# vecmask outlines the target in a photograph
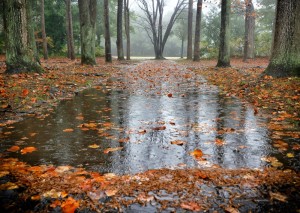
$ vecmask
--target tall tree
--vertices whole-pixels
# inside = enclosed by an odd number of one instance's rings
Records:
[[[104,0],[104,22],[105,40],[105,61],[108,62],[112,62],[111,47],[110,33],[109,18],[109,4],[108,0]]]
[[[123,0],[118,0],[117,17],[117,50],[118,60],[124,60],[123,42],[123,36],[122,32],[123,26]]]
[[[200,59],[200,36],[201,24],[202,6],[202,0],[198,0],[197,4],[196,19],[195,35],[194,48],[194,56],[193,60],[195,61],[199,61]]]
[[[253,59],[254,57],[254,43],[255,19],[255,15],[254,6],[252,0],[246,0],[245,3],[246,8],[245,19],[245,29],[244,48],[244,54],[243,61],[247,61],[247,59]]]
[[[162,30],[164,29],[163,25],[163,21],[165,2],[164,0],[152,0],[149,4],[147,0],[138,0],[140,9],[144,12],[145,16],[143,19],[145,20],[146,24],[143,26],[149,37],[154,47],[155,57],[157,59],[164,59],[163,54],[165,45],[170,34],[174,24],[178,16],[185,7],[185,0],[177,0],[177,2],[170,19],[164,31]]]
[[[73,25],[71,5],[71,0],[65,0],[66,4],[66,23],[67,39],[68,57],[69,58],[72,60],[76,59],[75,58],[74,41],[73,30]]]
[[[300,17],[300,0],[277,0],[275,27],[273,45],[270,62],[264,74],[269,75],[276,77],[295,76],[300,76]]]
[[[6,50],[6,72],[9,73],[34,72],[39,72],[43,71],[39,63],[36,47],[34,35],[34,31],[32,17],[32,1],[26,0],[3,0],[4,22]]]
[[[231,4],[231,0],[222,0],[221,3],[221,20],[220,39],[219,53],[217,67],[229,67],[230,65],[230,46],[229,42],[230,38],[230,14]]]
[[[96,64],[95,55],[95,37],[96,37],[95,33],[96,29],[95,26],[97,14],[96,10],[97,6],[97,0],[80,0],[78,1],[79,9],[80,20],[81,50],[81,63],[83,64],[87,64],[92,65]]]
[[[192,27],[193,19],[193,0],[189,0],[188,9],[188,24],[187,28],[188,26],[187,33],[188,31],[187,48],[187,59],[192,59],[193,55],[192,40],[192,35],[193,31]]]
[[[41,0],[41,29],[42,33],[43,47],[43,55],[45,60],[49,59],[48,58],[47,40],[45,25],[45,21],[44,4],[44,0]]]
[[[129,0],[124,0],[124,19],[125,25],[124,23],[125,27],[126,41],[126,59],[129,60],[130,60],[130,44],[131,46],[130,41],[130,15],[129,4]]]

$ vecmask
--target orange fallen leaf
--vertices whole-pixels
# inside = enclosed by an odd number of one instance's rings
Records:
[[[13,146],[8,149],[6,150],[10,152],[15,152],[19,150],[21,148],[18,146]]]
[[[167,96],[170,98],[173,96],[172,93],[169,93]]]
[[[21,154],[25,154],[30,153],[37,150],[35,147],[25,147],[25,148],[21,150]]]
[[[108,148],[103,151],[106,155],[107,154],[110,152],[118,151],[123,149],[123,147],[116,147],[114,148]]]
[[[68,197],[68,199],[64,202],[61,204],[61,206],[63,213],[74,213],[75,211],[79,206],[79,202],[72,198],[73,197]]]
[[[35,196],[31,196],[31,200],[32,200],[36,201],[41,199],[41,196],[39,195],[33,195]]]
[[[29,94],[29,90],[27,89],[23,89],[22,94],[22,96],[27,96]]]
[[[193,211],[200,211],[201,209],[200,205],[199,205],[195,202],[185,202],[180,204],[181,208]]]
[[[196,158],[197,159],[201,159],[203,155],[203,152],[199,149],[195,149],[194,151],[190,152],[190,155]]]
[[[221,139],[217,138],[215,141],[215,143],[217,146],[221,146],[225,144],[225,141]]]
[[[63,132],[73,132],[75,130],[71,128],[66,128],[68,129],[64,129]]]
[[[54,200],[50,206],[50,207],[55,208],[58,206],[61,206],[61,201],[57,200]]]

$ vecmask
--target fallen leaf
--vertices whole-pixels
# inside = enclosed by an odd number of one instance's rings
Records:
[[[231,207],[226,207],[225,210],[226,212],[231,213],[239,213],[239,210],[235,208]]]
[[[39,195],[33,195],[35,196],[31,196],[31,200],[32,200],[36,201],[41,199],[41,196]]]
[[[61,206],[63,213],[74,213],[75,211],[79,206],[79,202],[72,198],[73,197],[68,197],[68,199],[64,202],[61,204]]]
[[[172,93],[167,94],[168,97],[171,98],[173,96]]]
[[[290,158],[294,158],[294,154],[292,153],[287,153],[287,155],[286,156]]]
[[[109,197],[113,196],[119,191],[115,189],[109,189],[105,191],[105,194]]]
[[[201,159],[203,155],[203,152],[199,149],[195,149],[194,151],[190,152],[190,155],[197,159]]]
[[[129,142],[130,138],[129,137],[125,138],[119,139],[119,143],[122,143]]]
[[[23,95],[24,97],[28,95],[29,94],[29,90],[27,89],[23,89],[22,93],[22,97]]]
[[[195,211],[200,211],[201,209],[200,205],[199,205],[195,202],[185,202],[180,204],[181,208],[188,210]]]
[[[159,131],[160,130],[165,130],[166,128],[166,126],[162,126],[158,127],[154,127],[153,130]]]
[[[14,183],[10,182],[6,182],[8,183],[2,184],[0,186],[0,190],[12,190],[17,189],[20,187]]]
[[[96,144],[93,144],[88,146],[90,148],[91,148],[95,149],[100,147],[100,146]]]
[[[25,148],[21,150],[21,154],[25,154],[30,153],[37,150],[35,147],[25,147]]]
[[[171,144],[176,145],[180,145],[181,146],[185,144],[186,144],[186,142],[181,140],[174,140],[176,141],[171,141]]]
[[[73,132],[75,130],[71,128],[66,128],[68,129],[64,129],[63,132]]]
[[[61,206],[61,201],[57,200],[54,200],[50,206],[51,208],[55,208],[59,206]]]
[[[279,193],[277,193],[269,192],[269,194],[271,198],[272,201],[274,199],[282,202],[287,202],[287,196],[283,195]]]
[[[114,148],[108,148],[103,151],[106,155],[107,154],[110,152],[118,151],[123,149],[123,147],[116,147]]]
[[[13,146],[8,149],[6,150],[10,152],[15,152],[19,150],[21,148],[18,146]]]
[[[141,193],[137,196],[137,198],[138,200],[144,202],[149,202],[153,200],[154,200],[154,196],[153,195],[149,195],[143,192]]]
[[[217,138],[215,141],[215,144],[218,146],[223,146],[225,143],[225,141],[221,139]]]
[[[0,178],[1,178],[9,174],[9,172],[7,171],[0,171]]]

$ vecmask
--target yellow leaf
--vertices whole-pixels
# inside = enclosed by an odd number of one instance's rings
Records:
[[[91,148],[95,149],[101,147],[99,145],[95,144],[87,146],[90,148]]]
[[[287,153],[287,157],[292,158],[294,158],[294,154],[292,153]]]
[[[69,129],[64,129],[63,132],[73,132],[75,130],[71,128],[67,128]]]

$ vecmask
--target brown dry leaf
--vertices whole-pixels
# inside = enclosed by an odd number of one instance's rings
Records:
[[[239,210],[233,207],[226,207],[225,210],[226,212],[231,213],[239,213]]]
[[[84,120],[84,117],[82,115],[78,115],[77,117],[76,115],[76,119],[79,120]]]
[[[123,149],[123,147],[116,147],[114,148],[108,148],[103,151],[106,155],[107,154],[110,152],[118,151]]]
[[[27,89],[23,89],[22,92],[22,96],[24,96],[24,97],[28,95],[29,94],[29,90]]]
[[[199,149],[195,149],[194,151],[190,152],[190,155],[197,159],[201,159],[203,155],[203,152]]]
[[[73,132],[75,130],[71,128],[66,128],[68,129],[64,129],[63,132]]]
[[[93,144],[88,146],[90,148],[91,148],[95,149],[100,147],[100,146],[96,144]]]
[[[14,183],[10,182],[6,182],[8,183],[2,184],[0,186],[0,190],[10,190],[17,189],[20,187]]]
[[[39,195],[33,195],[35,196],[31,196],[31,200],[32,200],[36,201],[41,199],[41,196]]]
[[[185,202],[180,204],[181,208],[188,210],[195,211],[199,211],[201,210],[201,206],[195,202]]]
[[[173,97],[172,93],[168,93],[167,95],[169,98]]]
[[[97,124],[95,123],[85,123],[81,126],[84,128],[96,128],[97,126]]]
[[[116,189],[109,189],[105,191],[105,194],[109,197],[113,196],[119,191]]]
[[[140,134],[144,134],[148,131],[144,130],[139,130],[138,133]]]
[[[46,192],[41,196],[46,197],[53,198],[57,199],[55,198],[60,198],[61,196],[61,192],[56,191],[55,189],[51,189],[51,190]]]
[[[13,146],[8,149],[6,150],[10,152],[15,152],[19,150],[21,148],[18,146]]]
[[[176,141],[171,141],[171,144],[176,145],[180,145],[181,146],[185,144],[186,144],[186,142],[181,140],[174,140]]]
[[[30,153],[37,150],[35,147],[25,147],[25,148],[21,150],[21,154],[23,155],[24,154]]]
[[[123,143],[131,141],[130,140],[130,138],[128,137],[126,138],[119,139],[119,143]]]
[[[137,196],[137,198],[138,200],[144,202],[149,202],[153,200],[154,200],[154,196],[153,195],[149,195],[143,192],[141,193]]]
[[[277,193],[269,192],[269,194],[272,201],[274,199],[282,202],[287,202],[288,197],[279,193]]]
[[[68,199],[64,202],[61,204],[61,206],[63,213],[74,213],[75,211],[79,206],[79,202],[72,198],[73,197],[68,197]]]
[[[7,171],[0,171],[0,178],[1,178],[9,174],[9,172]]]

